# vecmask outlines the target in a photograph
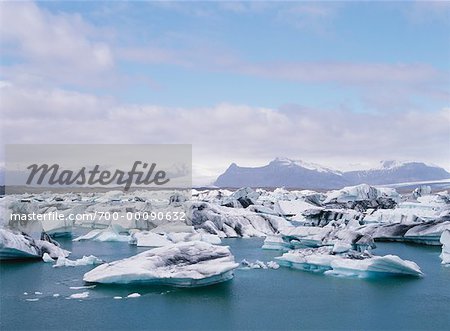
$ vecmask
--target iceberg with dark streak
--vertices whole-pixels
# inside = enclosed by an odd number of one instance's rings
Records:
[[[204,242],[194,241],[192,242],[185,242],[152,249],[125,259],[101,265],[86,273],[83,278],[84,282],[110,284],[134,284],[157,285],[167,285],[179,287],[194,287],[210,285],[233,279],[233,270],[239,266],[235,261],[228,247],[214,245]]]
[[[321,247],[319,248],[314,248],[293,250],[286,253],[276,259],[280,266],[288,267],[305,271],[324,273],[328,275],[363,278],[376,278],[390,276],[422,276],[423,274],[417,264],[411,261],[403,260],[397,256],[393,255],[379,256],[374,256],[367,252],[358,252],[350,249],[344,250],[338,250],[342,253],[335,254],[336,250],[330,247]]]
[[[56,245],[55,242],[51,242],[44,240],[37,240],[23,233],[6,229],[0,229],[0,260],[7,260],[36,258],[42,258],[46,252],[51,258],[57,258],[61,256],[67,257],[70,253]]]

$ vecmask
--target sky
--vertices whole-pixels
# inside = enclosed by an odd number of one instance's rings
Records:
[[[450,170],[450,2],[303,2],[152,2],[138,1],[66,2],[0,2],[0,108],[2,145],[12,143],[34,143],[193,144],[194,184],[208,184],[233,162],[243,166],[264,165],[276,157],[300,159],[343,170],[372,167],[382,160],[421,161],[436,164]]]

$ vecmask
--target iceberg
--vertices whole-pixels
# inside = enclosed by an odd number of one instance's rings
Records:
[[[42,258],[46,252],[50,258],[57,258],[60,256],[68,256],[70,252],[63,249],[56,245],[54,241],[50,242],[45,240],[35,240],[26,234],[5,229],[0,229],[0,260],[36,258]]]
[[[280,266],[288,267],[301,270],[320,273],[324,273],[328,275],[364,278],[373,278],[391,276],[422,276],[423,274],[417,264],[411,261],[403,260],[397,256],[393,255],[379,256],[373,256],[367,252],[360,252],[348,250],[339,254],[333,254],[333,247],[322,247],[318,248],[313,248],[293,250],[286,253],[281,256],[276,258]]]
[[[43,257],[42,255],[42,260],[47,263],[52,263],[54,262],[54,258],[53,260],[48,253],[44,253]]]
[[[105,263],[102,260],[92,255],[88,256],[83,256],[83,258],[75,260],[71,260],[66,258],[62,256],[59,257],[53,267],[73,267],[80,266],[93,265]]]
[[[190,209],[190,221],[197,230],[202,229],[211,234],[217,235],[220,237],[262,237],[266,235],[271,235],[276,234],[279,230],[292,225],[291,223],[282,217],[271,214],[259,213],[251,210],[251,206],[245,209],[241,208],[232,208],[220,206],[205,202],[192,202]]]
[[[179,287],[193,287],[210,285],[233,279],[233,271],[239,264],[235,263],[234,258],[227,246],[216,246],[205,242],[195,241],[193,242],[184,242],[163,247],[155,248],[125,259],[101,265],[86,273],[83,278],[84,282],[107,284],[130,284],[169,285]]]
[[[442,234],[440,240],[440,241],[442,245],[442,252],[440,256],[442,260],[442,264],[450,265],[450,230],[445,230]]]
[[[173,244],[173,242],[167,239],[166,236],[151,232],[147,231],[143,231],[141,232],[136,232],[131,235],[130,244],[135,244],[139,247],[161,247]]]
[[[357,186],[344,187],[343,189],[332,191],[327,193],[327,198],[323,202],[323,204],[338,203],[343,203],[359,201],[373,201],[382,198],[391,199],[395,202],[399,201],[400,196],[394,189],[388,188],[376,188],[372,186],[365,184],[355,185]]]
[[[257,260],[254,262],[250,262],[245,259],[244,258],[241,262],[243,269],[278,269],[279,267],[278,263],[277,263],[274,261],[270,261],[266,263],[262,262],[264,261]]]
[[[221,244],[221,239],[216,235],[206,233],[196,232],[194,229],[193,232],[181,232],[155,233],[152,231],[137,231],[132,234],[129,243],[137,245],[139,247],[161,247],[173,244],[173,243],[193,241],[202,241],[207,242],[213,244]]]
[[[109,241],[117,242],[115,241],[122,242],[128,242],[132,238],[128,235],[120,234],[120,226],[114,225],[102,230],[98,229],[93,230],[86,234],[73,239],[73,241],[78,241],[89,240],[103,242],[111,242]]]

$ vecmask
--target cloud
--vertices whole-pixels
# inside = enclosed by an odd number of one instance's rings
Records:
[[[14,59],[12,64],[2,68],[2,74],[9,79],[28,84],[45,83],[66,83],[88,86],[94,82],[99,82],[109,76],[115,65],[114,55],[108,41],[108,34],[103,30],[88,24],[79,14],[53,14],[48,11],[38,8],[36,4],[29,2],[1,2],[0,18],[2,29],[0,45],[6,56]]]
[[[28,89],[7,84],[1,84],[2,104],[1,108],[3,143],[192,143],[194,151],[194,164],[204,172],[215,173],[222,171],[232,162],[247,164],[260,164],[277,156],[285,156],[303,159],[337,167],[351,163],[373,163],[382,159],[405,159],[432,162],[450,168],[450,107],[428,112],[383,113],[375,114],[359,113],[337,110],[314,109],[297,106],[291,106],[280,109],[253,107],[243,105],[225,104],[201,108],[170,108],[151,105],[122,104],[110,98],[102,98],[87,94],[76,93],[60,89]]]

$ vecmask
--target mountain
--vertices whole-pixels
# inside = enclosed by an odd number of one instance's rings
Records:
[[[315,164],[297,160],[292,160],[285,158],[276,158],[267,165],[259,167],[241,167],[233,163],[229,167],[224,173],[217,178],[214,185],[221,187],[279,187],[294,188],[327,189],[340,188],[344,186],[354,185],[365,183],[373,185],[382,184],[392,184],[399,183],[446,179],[450,178],[450,173],[439,167],[419,162],[409,162],[405,163],[394,161],[381,161],[379,167],[368,170],[362,170],[343,172],[335,170]]]
[[[351,171],[344,173],[344,178],[351,183],[365,183],[373,185],[382,184],[389,184],[424,181],[446,179],[450,178],[450,174],[444,169],[440,167],[419,162],[381,161],[378,168],[367,170]]]
[[[342,176],[342,173],[337,171],[309,163],[282,158],[276,158],[267,165],[260,167],[239,167],[234,163],[221,175],[217,179],[214,185],[221,187],[241,187],[245,186],[254,187],[291,187],[289,188],[305,187],[317,189],[327,188],[331,186],[336,187],[340,187],[345,181]]]

